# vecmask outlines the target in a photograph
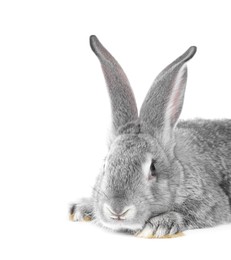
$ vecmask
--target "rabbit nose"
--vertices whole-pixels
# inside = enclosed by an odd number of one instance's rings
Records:
[[[126,218],[127,213],[129,212],[130,208],[126,208],[122,210],[124,211],[119,212],[119,213],[114,211],[111,207],[107,205],[106,208],[108,212],[109,214],[110,212],[109,216],[111,219],[120,220],[125,220]]]

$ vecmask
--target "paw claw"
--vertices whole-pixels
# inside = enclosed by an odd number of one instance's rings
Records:
[[[92,221],[92,217],[88,215],[82,215],[78,212],[74,213],[73,213],[69,215],[69,220],[74,222],[78,221],[79,223],[80,221],[87,222]]]
[[[181,226],[182,220],[182,216],[174,212],[171,212],[157,216],[155,216],[151,218],[147,221],[146,222],[144,227],[140,232],[136,233],[137,238],[138,237],[147,238],[174,238],[183,236],[185,235],[181,232],[182,228]]]
[[[145,226],[145,228],[143,230],[139,231],[135,234],[136,237],[143,238],[152,238],[153,234],[153,229],[149,226]]]
[[[139,238],[154,239],[164,239],[175,238],[184,236],[184,233],[181,232],[174,234],[171,235],[169,234],[161,236],[157,236],[154,234],[143,234],[142,231],[140,232],[138,232],[134,235]]]
[[[87,222],[92,221],[92,218],[89,216],[87,215],[83,217],[83,221]]]
[[[184,233],[180,232],[178,233],[172,234],[162,235],[164,236],[159,236],[153,235],[152,238],[167,239],[171,238],[175,238],[184,236]]]
[[[92,216],[92,206],[89,200],[84,199],[82,199],[77,202],[77,203],[71,205],[69,211],[69,217],[70,221],[75,221],[73,222],[80,221],[91,221],[93,217]]]
[[[69,220],[72,221],[74,221],[74,214],[70,214],[69,216]]]

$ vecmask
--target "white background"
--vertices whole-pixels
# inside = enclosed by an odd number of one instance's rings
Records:
[[[229,1],[177,1],[144,1],[127,1],[123,0],[109,1],[48,1],[17,1],[3,0],[0,4],[0,231],[1,242],[0,258],[5,260],[10,259],[178,259],[202,259],[230,257],[230,246],[231,224],[210,229],[189,231],[182,238],[166,240],[146,240],[105,231],[89,223],[73,223],[68,221],[68,207],[69,203],[90,193],[106,150],[106,137],[110,122],[110,106],[103,77],[99,63],[89,46],[89,36],[94,33],[119,61],[128,75],[139,107],[155,77],[163,68],[180,55],[192,44],[198,47],[197,55],[188,63],[189,72],[188,82],[182,118],[231,118],[231,79],[230,75],[231,43],[230,33],[231,21]]]

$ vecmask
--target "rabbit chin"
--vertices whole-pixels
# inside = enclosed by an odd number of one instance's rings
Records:
[[[119,231],[126,230],[134,232],[142,229],[142,228],[144,224],[138,223],[126,223],[126,221],[119,221],[112,223],[114,222],[106,222],[102,220],[101,220],[99,224],[104,227],[115,231]]]

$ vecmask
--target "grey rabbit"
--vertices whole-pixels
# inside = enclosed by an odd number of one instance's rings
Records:
[[[210,227],[220,224],[231,222],[231,120],[211,120],[197,119],[186,121],[178,121],[182,109],[187,78],[187,68],[186,63],[196,54],[196,47],[192,46],[182,55],[165,68],[156,78],[145,99],[138,114],[135,98],[126,75],[116,60],[104,47],[94,34],[90,39],[90,46],[100,61],[106,82],[111,102],[112,114],[112,125],[110,142],[108,146],[108,152],[97,180],[91,198],[82,199],[71,205],[70,213],[74,221],[79,221],[90,217],[99,225],[113,230],[126,231],[141,237],[161,237],[192,229]]]

